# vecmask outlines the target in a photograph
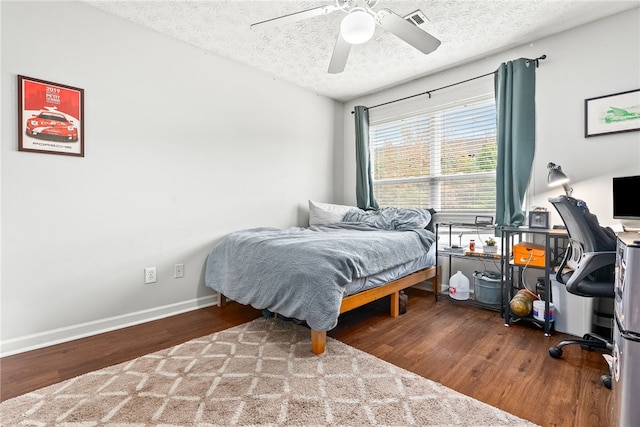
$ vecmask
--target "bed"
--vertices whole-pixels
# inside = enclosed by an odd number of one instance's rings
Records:
[[[316,355],[325,352],[326,332],[336,326],[340,314],[378,299],[390,295],[390,314],[395,317],[399,315],[399,294],[403,289],[431,279],[434,292],[438,292],[435,262],[435,235],[430,229],[432,211],[421,209],[404,209],[388,208],[376,211],[363,211],[356,208],[310,202],[310,227],[295,227],[284,229],[265,227],[237,231],[226,236],[211,250],[207,259],[205,278],[206,285],[219,293],[219,302],[222,306],[227,298],[237,302],[306,322],[311,330],[311,349]]]

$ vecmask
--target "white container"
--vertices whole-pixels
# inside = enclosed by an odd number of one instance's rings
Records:
[[[459,271],[451,277],[449,281],[449,296],[454,299],[459,300],[467,300],[469,297],[469,279],[460,271]]]
[[[533,317],[538,320],[543,321],[545,320],[545,301],[541,300],[533,300]],[[554,303],[549,303],[549,321],[552,322],[554,321],[555,313]]]
[[[554,328],[556,331],[580,337],[592,331],[593,298],[583,297],[569,293],[566,289],[565,285],[555,280],[555,275],[553,275],[551,280],[552,290],[552,300],[554,301],[555,313],[555,317]]]

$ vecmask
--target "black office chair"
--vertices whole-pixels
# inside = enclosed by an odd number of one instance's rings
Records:
[[[568,292],[579,296],[588,297],[614,298],[614,285],[616,238],[615,233],[609,228],[600,227],[596,216],[589,212],[588,208],[584,202],[569,196],[560,196],[549,200],[557,210],[566,226],[569,238],[569,245],[556,277],[559,282],[564,284]],[[562,341],[548,350],[551,357],[558,358],[562,357],[562,348],[567,345],[576,344],[586,349],[601,349],[608,353],[612,351],[612,340],[593,333],[587,333],[580,339]],[[604,385],[610,389],[610,376],[605,375],[601,378]],[[565,267],[569,268],[571,272],[563,274]]]

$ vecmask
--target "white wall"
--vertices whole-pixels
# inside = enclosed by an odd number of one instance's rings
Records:
[[[356,105],[371,106],[445,86],[496,70],[500,63],[522,57],[533,58],[546,54],[548,59],[541,61],[537,74],[536,104],[537,108],[537,143],[530,191],[533,196],[529,206],[543,206],[552,211],[552,223],[560,223],[547,199],[551,196],[561,194],[562,189],[548,192],[546,164],[551,161],[561,166],[571,179],[575,197],[585,200],[604,224],[613,224],[612,212],[611,177],[640,174],[640,132],[584,138],[584,99],[640,88],[640,8],[629,11],[472,63],[346,103],[344,111],[345,131],[343,204],[355,204],[355,158],[353,117],[350,113]],[[426,95],[420,98],[427,106],[436,103],[443,97],[468,90],[465,84],[434,93],[431,101]],[[485,77],[485,83],[492,87],[492,77]],[[444,42],[440,49],[447,48]],[[473,85],[482,84],[476,80]]]
[[[209,250],[222,236],[234,230],[258,226],[284,227],[307,224],[306,202],[308,198],[331,202],[342,186],[341,140],[343,133],[342,106],[329,99],[279,81],[267,75],[147,30],[78,2],[1,2],[2,68],[1,79],[2,101],[2,240],[1,325],[2,353],[8,354],[213,303],[216,296],[203,284],[204,264]],[[17,148],[17,74],[85,89],[85,158],[19,152]],[[142,270],[150,265],[158,268],[158,284],[144,285]],[[173,268],[176,263],[185,263],[185,278],[173,279]]]

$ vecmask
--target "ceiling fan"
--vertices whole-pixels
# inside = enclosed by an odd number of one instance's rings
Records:
[[[352,45],[364,43],[372,37],[375,30],[376,24],[425,54],[429,54],[438,48],[441,42],[409,21],[388,9],[381,9],[377,12],[372,9],[379,0],[335,0],[335,4],[331,4],[294,13],[252,24],[250,29],[259,28],[263,29],[299,21],[305,19],[328,14],[337,11],[341,11],[347,14],[341,21],[340,29],[329,66],[328,73],[335,74],[344,71],[350,50]]]

